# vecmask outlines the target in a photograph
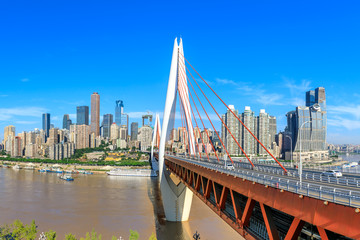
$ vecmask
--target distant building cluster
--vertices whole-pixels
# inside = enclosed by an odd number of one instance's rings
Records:
[[[224,150],[225,147],[229,155],[240,157],[246,155],[252,157],[265,157],[268,153],[263,146],[267,149],[277,158],[283,158],[289,160],[292,158],[296,161],[300,159],[300,149],[303,161],[323,161],[328,160],[329,154],[328,146],[326,142],[327,123],[326,122],[326,101],[325,90],[322,86],[313,90],[306,92],[306,106],[297,106],[295,110],[287,113],[287,125],[284,131],[277,133],[277,121],[276,117],[269,115],[263,108],[257,117],[248,105],[246,106],[244,112],[240,113],[233,105],[229,105],[229,109],[226,113],[222,115],[221,136],[216,132],[209,129],[202,130],[198,128],[194,128],[194,135],[196,147],[195,152],[208,153],[213,156],[219,154],[222,156],[227,154]],[[189,144],[190,140],[184,127],[179,127],[171,130],[166,146],[167,151],[172,151],[180,153],[190,153]],[[260,141],[258,142],[255,137]]]
[[[115,100],[115,120],[112,114],[104,114],[101,126],[100,123],[100,95],[96,92],[91,95],[91,108],[89,113],[89,106],[76,106],[76,123],[73,123],[68,114],[64,114],[63,119],[62,128],[55,128],[50,121],[50,113],[44,113],[42,116],[42,129],[36,129],[33,131],[15,134],[15,126],[7,126],[4,130],[4,139],[2,144],[0,144],[0,151],[4,150],[12,157],[41,158],[49,158],[55,160],[59,160],[69,158],[74,154],[76,149],[92,148],[99,147],[102,142],[109,143],[111,149],[122,148],[140,149],[144,151],[148,150],[151,145],[152,135],[153,130],[151,125],[152,121],[152,115],[148,114],[143,116],[143,126],[139,128],[137,122],[131,123],[131,131],[130,135],[128,134],[129,124],[129,118],[128,114],[124,113],[124,104],[122,100]],[[144,122],[145,118],[149,121]],[[91,116],[89,122],[89,115]]]
[[[276,117],[271,116],[262,109],[260,111],[259,116],[255,116],[255,114],[248,105],[246,106],[244,112],[239,114],[237,109],[236,111],[234,107],[235,106],[231,105],[228,107],[233,111],[228,110],[222,117],[223,122],[225,123],[229,130],[228,132],[224,125],[222,127],[222,139],[226,148],[231,155],[244,155],[244,151],[248,155],[262,155],[266,154],[266,151],[251,134],[240,122],[234,115],[235,112],[236,115],[244,124],[260,141],[267,149],[273,149],[274,145],[271,144],[275,142],[275,136],[277,132]],[[234,139],[235,138],[241,147],[241,149]],[[233,135],[232,137],[229,131],[230,131]]]
[[[277,132],[277,118],[270,115],[262,108],[257,116],[248,105],[241,114],[233,105],[229,105],[229,110],[221,116],[222,124],[221,133],[208,129],[201,129],[197,126],[193,130],[194,136],[190,138],[185,127],[172,128],[168,135],[166,143],[166,150],[179,153],[188,153],[193,151],[211,155],[225,155],[224,146],[230,155],[242,157],[245,153],[251,157],[264,157],[268,154],[263,146],[271,152],[275,157],[298,160],[301,156],[304,161],[318,161],[327,160],[329,156],[329,150],[326,142],[327,122],[326,101],[325,90],[323,86],[306,92],[305,98],[306,102],[305,106],[297,106],[295,110],[287,113],[287,125],[284,131]],[[115,100],[115,120],[113,114],[104,114],[100,126],[100,95],[96,92],[91,95],[91,107],[89,112],[89,106],[77,106],[76,111],[76,123],[72,122],[68,114],[64,114],[62,128],[54,128],[50,121],[50,113],[44,113],[42,117],[42,129],[28,132],[23,132],[16,135],[14,126],[7,126],[4,130],[4,140],[0,150],[4,150],[13,157],[45,158],[46,157],[57,160],[71,157],[76,149],[91,148],[99,147],[102,142],[109,143],[111,149],[122,148],[139,149],[143,151],[150,150],[153,132],[151,114],[142,115],[142,127],[136,122],[132,122],[129,130],[129,116],[124,111],[124,102],[120,100]],[[342,151],[341,147],[329,146],[331,151]],[[191,141],[194,141],[195,149],[189,149]],[[256,139],[260,140],[261,144]]]

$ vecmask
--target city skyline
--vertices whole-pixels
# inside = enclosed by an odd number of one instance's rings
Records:
[[[197,20],[203,19],[200,32],[187,21],[176,20],[176,27],[166,21],[172,18],[163,11],[173,7],[170,3],[159,10],[154,6],[146,5],[146,9],[120,14],[114,9],[119,9],[117,3],[107,5],[74,3],[71,11],[66,8],[66,3],[60,7],[63,11],[71,13],[64,26],[56,24],[61,17],[59,12],[52,15],[38,9],[37,5],[24,2],[24,6],[34,15],[9,3],[4,4],[4,13],[0,18],[3,22],[12,21],[11,27],[4,25],[4,33],[7,37],[0,40],[0,46],[8,46],[2,50],[0,78],[2,85],[0,92],[0,128],[14,124],[17,133],[41,127],[41,115],[49,112],[56,127],[62,127],[63,114],[69,114],[72,122],[76,122],[76,106],[90,105],[90,94],[97,91],[101,96],[100,116],[114,113],[114,101],[121,98],[126,104],[126,111],[129,115],[129,122],[141,122],[141,115],[151,112],[163,113],[173,38],[181,34],[184,40],[185,56],[217,90],[227,103],[242,111],[248,106],[257,113],[261,108],[277,118],[278,131],[283,130],[286,124],[286,113],[300,105],[305,106],[304,93],[321,85],[327,90],[328,143],[348,143],[359,144],[360,126],[360,96],[358,92],[360,73],[357,68],[360,36],[354,29],[358,29],[359,17],[353,7],[344,5],[305,2],[301,4],[287,3],[280,9],[269,3],[261,5],[233,3],[226,7],[227,15],[212,5],[207,14],[187,10]],[[136,19],[137,14],[148,16],[148,9],[159,15],[144,22]],[[95,24],[91,16],[94,12],[100,16]],[[128,25],[120,23],[130,17],[133,21]],[[129,3],[123,8],[130,9],[135,6]],[[90,23],[83,23],[79,18],[87,19]],[[299,12],[307,13],[307,18],[303,17]],[[55,27],[46,31],[48,24]],[[25,19],[29,26],[22,26]],[[50,3],[46,6],[50,9],[54,6]],[[0,138],[3,139],[3,131],[0,131]],[[106,10],[108,16],[99,10]],[[93,31],[97,31],[97,36],[93,36]]]

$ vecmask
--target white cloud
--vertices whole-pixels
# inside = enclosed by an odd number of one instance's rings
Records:
[[[28,82],[30,80],[28,78],[25,78],[21,79],[21,82]]]
[[[37,121],[15,121],[15,123],[20,124],[28,125],[40,123]]]
[[[266,90],[262,89],[262,86],[250,86],[249,84],[245,83],[241,83],[237,89],[241,91],[242,94],[254,96],[257,102],[261,104],[266,106],[271,105],[284,105],[284,104],[281,100],[283,99],[283,95],[275,93],[267,93]]]
[[[292,79],[285,77],[283,77],[285,87],[289,89],[291,98],[290,97],[289,103],[293,105],[294,106],[301,106],[305,105],[304,96],[305,92],[310,90],[311,89],[312,89],[311,85],[311,81],[306,79],[301,80],[301,82],[300,83],[296,83],[296,81]]]
[[[69,118],[72,119],[76,119],[76,114],[69,114]]]
[[[304,94],[304,92],[308,91],[312,88],[311,85],[311,81],[306,79],[301,80],[301,82],[300,84],[296,84],[295,80],[284,77],[285,85],[290,91],[292,95],[295,95],[299,93],[302,94]]]
[[[232,80],[226,79],[217,78],[215,79],[217,83],[224,84],[235,85],[237,86],[238,84]]]
[[[359,120],[355,120],[349,119],[342,117],[338,116],[334,116],[336,117],[330,118],[327,121],[329,126],[342,127],[343,127],[349,130],[353,130],[360,129],[360,122]]]
[[[18,116],[25,117],[23,116],[30,117],[41,117],[43,113],[44,113],[48,110],[47,109],[40,107],[17,107],[13,108],[0,108],[0,120],[9,120],[14,117],[17,116]]]
[[[295,97],[291,99],[290,102],[293,106],[304,106],[305,104],[304,98],[296,97]]]
[[[52,121],[56,121],[60,120],[60,117],[58,116],[52,116],[51,119]]]
[[[358,120],[360,119],[360,105],[352,106],[347,105],[344,105],[340,106],[328,106],[328,112],[333,113],[331,114],[344,115],[342,114],[350,115],[354,117]]]
[[[268,94],[262,93],[260,96],[260,93],[257,97],[257,102],[258,102],[264,105],[284,105],[284,103],[280,101],[283,97],[282,95],[273,93],[272,94]]]

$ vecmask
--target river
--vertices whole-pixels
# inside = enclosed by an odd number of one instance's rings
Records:
[[[60,240],[64,239],[64,235],[71,232],[79,238],[84,236],[93,229],[102,235],[104,240],[110,239],[114,235],[128,240],[129,228],[138,231],[141,239],[148,239],[152,233],[155,233],[158,239],[193,239],[192,235],[197,231],[200,233],[201,240],[208,239],[242,239],[233,229],[224,222],[198,198],[194,196],[189,222],[173,223],[165,221],[158,182],[158,178],[146,178],[107,176],[102,174],[96,175],[75,175],[75,182],[67,182],[60,179],[56,173],[40,173],[36,171],[7,169],[0,168],[0,225],[12,223],[16,218],[29,225],[33,218],[39,227],[39,232],[51,229],[56,231]]]

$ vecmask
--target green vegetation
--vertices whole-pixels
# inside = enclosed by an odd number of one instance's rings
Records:
[[[37,236],[37,227],[34,220],[32,221],[30,225],[25,225],[19,220],[15,220],[13,224],[10,225],[0,226],[0,240],[35,240]],[[87,232],[85,237],[78,238],[74,235],[70,233],[66,235],[64,240],[102,240],[102,235],[92,230],[91,232]],[[55,231],[50,230],[40,235],[40,239],[52,240],[56,240],[57,236]],[[130,229],[130,233],[129,240],[138,240],[140,236],[138,232]],[[154,233],[150,236],[149,240],[157,240]],[[118,238],[114,235],[111,240],[117,240]]]

